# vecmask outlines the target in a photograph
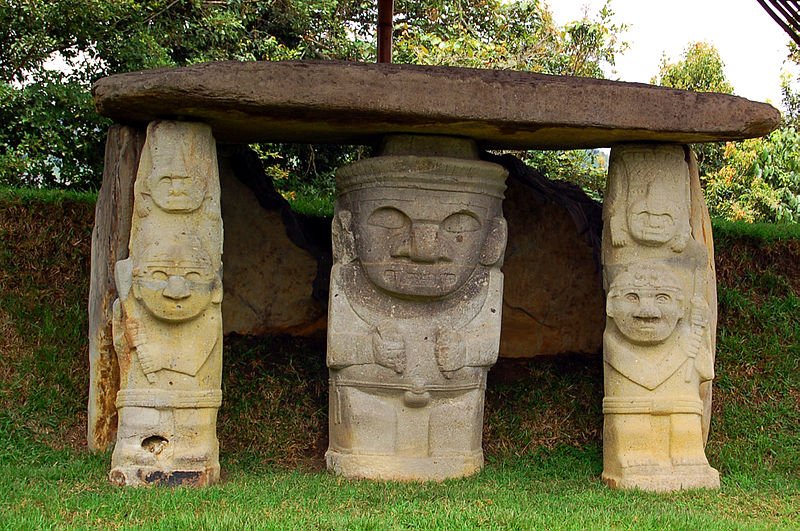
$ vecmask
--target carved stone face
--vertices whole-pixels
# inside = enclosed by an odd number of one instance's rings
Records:
[[[207,255],[201,248],[192,248],[186,245],[171,245],[163,249],[152,245],[145,251],[133,273],[133,294],[154,317],[165,321],[178,322],[190,320],[200,315],[213,302],[218,302],[221,298],[221,286]]]
[[[148,179],[148,183],[152,199],[161,209],[171,212],[191,212],[200,207],[205,196],[206,191],[203,180],[192,177],[181,172],[165,172],[156,166]]]
[[[386,187],[352,192],[351,204],[354,210],[353,226],[355,238],[356,254],[368,277],[378,287],[395,295],[433,298],[444,297],[459,289],[470,277],[481,261],[481,254],[487,246],[504,248],[505,231],[491,231],[500,211],[500,200],[494,197],[473,193]],[[500,237],[503,242],[493,242]]]
[[[209,182],[216,182],[217,166],[214,140],[209,126],[195,123],[166,121],[155,121],[148,125],[147,136],[141,158],[137,181],[142,183],[142,192],[150,197],[159,208],[170,213],[185,213],[195,211],[202,205],[208,190]]]
[[[681,290],[674,278],[658,278],[658,274],[649,271],[643,274],[624,273],[612,284],[608,301],[607,313],[613,320],[620,332],[632,343],[646,345],[661,343],[671,336],[683,314],[683,298]]]
[[[675,208],[666,202],[649,199],[639,201],[630,206],[628,214],[628,224],[632,237],[641,244],[660,245],[669,241],[676,235],[677,227]]]

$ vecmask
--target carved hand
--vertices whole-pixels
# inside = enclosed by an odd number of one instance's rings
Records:
[[[132,347],[138,350],[140,346],[146,343],[146,333],[140,324],[139,320],[129,317],[126,321],[127,340]]]
[[[397,329],[390,325],[386,325],[382,324],[377,327],[373,333],[373,349],[376,363],[393,370],[399,374],[403,372],[405,368],[406,360],[405,341]]]
[[[466,343],[460,333],[454,331],[449,329],[440,328],[437,334],[435,350],[435,354],[438,366],[440,370],[446,378],[450,378],[453,372],[462,368],[466,365]]]
[[[612,219],[609,225],[612,247],[622,247],[628,244],[626,231],[622,227],[618,226],[621,225],[612,218]]]
[[[138,320],[129,318],[126,323],[127,339],[131,348],[136,350],[136,354],[147,379],[150,383],[155,383],[155,376],[153,373],[162,368],[157,364],[157,357],[147,347],[146,335]]]
[[[158,363],[157,358],[145,345],[137,347],[137,355],[143,370],[148,380],[152,383],[156,377],[152,374],[161,368]]]
[[[685,233],[680,233],[674,237],[670,246],[673,252],[679,253],[684,250],[688,242],[689,238],[689,234]]]
[[[699,328],[705,328],[708,324],[708,319],[709,308],[707,303],[701,296],[694,296],[691,300],[691,312],[690,316],[692,325]]]

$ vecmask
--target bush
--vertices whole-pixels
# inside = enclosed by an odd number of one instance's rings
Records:
[[[718,170],[705,175],[706,197],[712,216],[735,221],[783,223],[800,223],[800,135],[794,127],[788,126],[775,131],[767,137],[727,143],[724,150],[725,164]]]

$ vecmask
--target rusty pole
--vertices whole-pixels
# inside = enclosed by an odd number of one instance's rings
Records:
[[[392,63],[392,44],[393,22],[393,0],[378,0],[378,48],[377,52],[378,58],[378,63]]]

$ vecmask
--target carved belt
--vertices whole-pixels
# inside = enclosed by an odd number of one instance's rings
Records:
[[[411,383],[396,383],[365,381],[338,378],[329,380],[331,385],[346,387],[352,387],[364,389],[407,391],[418,393],[427,392],[445,392],[464,391],[478,389],[485,389],[485,385],[482,378],[480,381],[459,383],[441,384],[431,384],[415,385]]]
[[[431,392],[438,392],[442,393],[470,391],[480,389],[485,389],[485,377],[478,381],[447,384],[424,384],[379,382],[354,380],[339,378],[330,378],[331,391],[335,398],[333,418],[335,424],[340,424],[342,420],[342,398],[339,391],[341,387],[351,387],[361,389],[398,391],[403,392],[402,398],[405,405],[411,408],[420,408],[429,405],[432,398]]]
[[[116,408],[127,407],[172,408],[186,409],[201,408],[219,408],[222,401],[222,391],[218,389],[201,391],[176,391],[145,389],[122,389],[117,393]]]
[[[641,414],[664,415],[683,413],[688,414],[702,414],[703,408],[703,404],[701,400],[694,398],[660,398],[654,399],[650,398],[630,397],[607,397],[603,399],[603,414]]]

